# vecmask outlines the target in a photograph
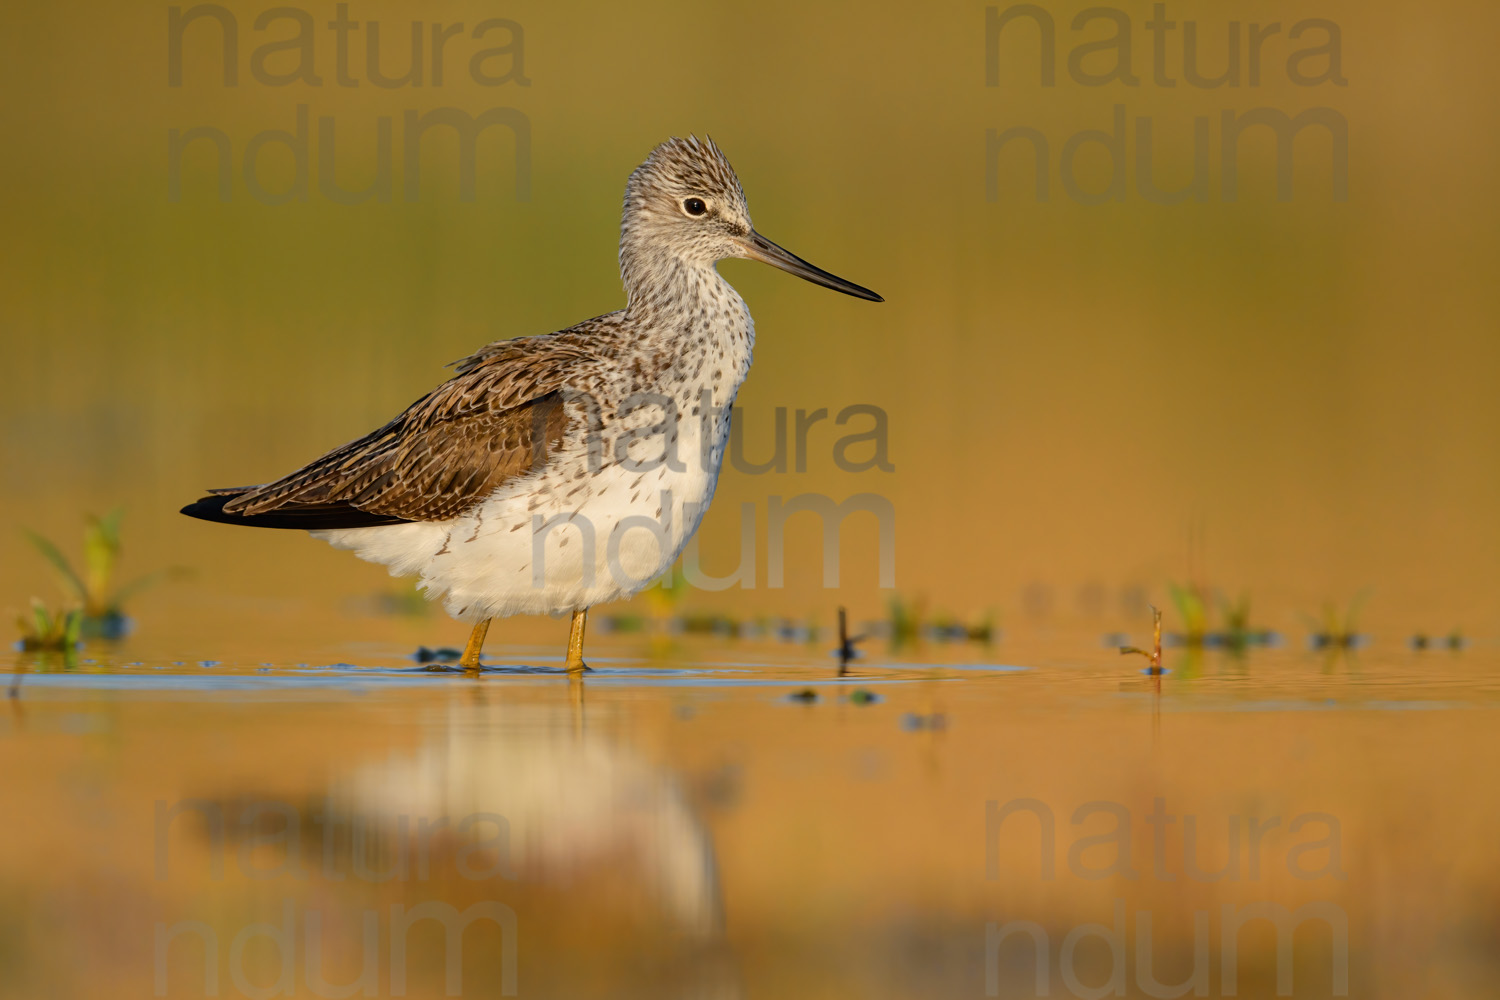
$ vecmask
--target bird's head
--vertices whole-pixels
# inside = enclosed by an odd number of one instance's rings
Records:
[[[627,185],[622,225],[621,262],[628,287],[632,282],[632,269],[656,270],[673,266],[708,267],[725,258],[744,258],[762,261],[815,283],[867,300],[883,301],[878,294],[819,269],[755,232],[741,184],[727,159],[711,139],[686,138],[673,138],[655,148],[645,162],[633,172]]]

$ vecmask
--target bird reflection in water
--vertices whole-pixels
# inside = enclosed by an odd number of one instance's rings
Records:
[[[301,868],[312,870],[308,905],[321,911],[318,926],[348,925],[360,907],[440,905],[474,913],[513,912],[514,947],[481,918],[461,930],[463,992],[505,996],[518,982],[520,995],[729,998],[743,994],[725,939],[724,911],[712,838],[679,777],[642,756],[602,720],[588,717],[578,684],[568,704],[455,704],[423,721],[427,737],[414,747],[332,776],[321,801],[268,809],[269,797],[244,796],[223,803],[225,832],[265,845],[273,831],[298,822]],[[443,933],[412,930],[408,938],[413,987],[420,967],[429,970],[435,995],[443,989]],[[337,950],[362,947],[357,939],[323,942],[329,967],[355,969],[361,963]],[[519,974],[498,968],[513,955]],[[381,948],[390,949],[392,939],[382,927]]]

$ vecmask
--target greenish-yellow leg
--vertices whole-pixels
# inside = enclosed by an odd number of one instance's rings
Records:
[[[578,674],[588,669],[583,659],[583,648],[585,633],[587,609],[581,609],[573,612],[567,653],[566,668],[569,673]]]
[[[465,669],[477,672],[480,668],[480,659],[483,646],[490,623],[488,618],[475,624],[459,664]]]

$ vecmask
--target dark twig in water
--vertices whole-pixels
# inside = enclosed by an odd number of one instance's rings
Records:
[[[1121,655],[1138,654],[1147,657],[1149,664],[1147,673],[1154,676],[1162,674],[1162,612],[1153,605],[1151,609],[1154,617],[1154,634],[1152,650],[1148,651],[1132,646],[1120,646]]]
[[[849,663],[861,655],[855,645],[864,640],[865,636],[861,635],[852,637],[848,634],[846,609],[841,606],[838,610],[839,645],[836,654],[839,658],[838,677],[847,676]]]

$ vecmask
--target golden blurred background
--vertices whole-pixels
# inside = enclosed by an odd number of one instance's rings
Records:
[[[348,87],[339,85],[335,3],[304,5],[317,84],[257,80],[298,70],[298,50],[256,51],[298,34],[289,16],[255,27],[266,6],[234,2],[219,8],[237,29],[237,84],[224,86],[221,22],[206,14],[183,27],[180,86],[171,85],[171,6],[95,3],[18,7],[0,46],[7,156],[0,158],[0,354],[9,385],[0,402],[5,487],[0,504],[0,607],[55,591],[17,527],[70,538],[84,513],[124,504],[130,565],[190,567],[195,579],[142,597],[143,618],[185,610],[228,626],[250,599],[316,612],[392,586],[380,571],[293,534],[230,530],[177,516],[203,488],[266,481],[383,422],[445,377],[443,365],[492,339],[547,332],[623,305],[614,256],[624,178],[660,139],[709,132],[736,164],[760,230],[818,264],[882,292],[885,305],[860,304],[747,262],[724,265],[758,321],[757,362],[741,396],[746,459],[771,456],[776,411],[874,405],[888,414],[890,472],[839,470],[831,418],[810,431],[805,473],[726,473],[702,533],[705,568],[726,575],[738,558],[740,505],[758,509],[758,587],[689,597],[694,604],[751,614],[880,613],[874,519],[858,514],[845,527],[838,590],[824,590],[814,519],[792,521],[784,590],[765,587],[767,497],[881,493],[896,509],[896,591],[964,615],[1127,618],[1140,610],[1127,596],[1188,578],[1251,597],[1262,623],[1282,627],[1368,589],[1372,618],[1395,627],[1494,629],[1500,548],[1496,318],[1497,65],[1488,52],[1500,24],[1494,5],[1451,0],[1422,9],[1333,1],[1168,7],[1167,88],[1154,81],[1150,3],[1123,3],[1139,85],[1077,83],[1069,53],[1116,30],[1105,19],[1070,27],[1081,5],[1044,4],[1055,21],[1056,85],[1041,84],[1037,28],[1021,19],[1001,31],[988,67],[986,5],[786,4],[483,5],[447,0],[422,6],[422,85],[377,86],[363,48],[378,21],[381,70],[394,79],[409,69],[413,7],[379,1],[349,5]],[[1348,124],[1347,201],[1335,201],[1333,143],[1316,127],[1296,139],[1293,198],[1277,200],[1277,147],[1266,129],[1242,138],[1237,199],[1222,198],[1221,114],[1330,108]],[[1085,206],[1064,191],[1058,156],[1071,135],[1112,127],[1116,104],[1129,116],[1123,200]],[[503,124],[480,134],[473,201],[460,200],[458,141],[441,127],[422,138],[416,198],[407,201],[407,113],[519,111],[529,153]],[[300,107],[308,117],[308,197],[273,205],[250,194],[243,157],[257,134],[297,130]],[[1152,120],[1156,183],[1178,188],[1191,177],[1195,117],[1210,127],[1208,200],[1160,206],[1138,193],[1136,119]],[[391,129],[391,199],[341,205],[326,196],[321,121],[331,120],[340,188],[357,192],[377,179],[381,122]],[[1298,85],[1287,74],[1288,56],[1326,43],[1326,28],[1287,35],[1309,17],[1336,24],[1342,84]],[[989,172],[987,129],[1036,128],[1050,145],[1050,199],[1039,203],[1025,145],[1007,147]],[[1222,73],[1233,20],[1243,61],[1241,85],[1204,89],[1182,79],[1184,22],[1194,21],[1204,76]],[[230,199],[221,202],[213,139],[184,147],[178,200],[171,198],[169,134],[216,128],[232,150]],[[278,193],[297,180],[288,147],[263,145],[253,180]],[[1077,150],[1080,184],[1097,192],[1110,181],[1102,145]],[[1262,46],[1259,85],[1249,84],[1250,23],[1282,25]],[[433,24],[466,26],[445,41],[442,83],[434,80]],[[1081,56],[1084,70],[1103,73],[1116,58],[1108,50]]]
[[[351,984],[368,958],[357,920],[390,904],[502,900],[519,915],[521,996],[985,996],[986,924],[1024,918],[1062,939],[1121,904],[1155,917],[1162,980],[1180,982],[1197,961],[1195,913],[1260,903],[1333,905],[1348,918],[1350,996],[1469,998],[1493,992],[1500,881],[1492,834],[1500,803],[1482,767],[1494,727],[1500,521],[1496,159],[1499,8],[1454,0],[1419,9],[1339,0],[1119,3],[1075,22],[1087,5],[1047,2],[997,29],[1007,4],[483,4],[141,5],[86,2],[18,6],[1,34],[0,281],[0,611],[60,596],[54,575],[23,529],[54,539],[76,563],[84,515],[124,507],[120,575],[182,570],[130,600],[131,637],[17,657],[0,732],[0,996],[201,995],[204,973],[247,967],[262,996],[284,967],[304,978],[317,963],[258,942],[236,960],[227,942],[284,911],[324,918],[329,982]],[[384,422],[447,375],[443,365],[496,338],[545,333],[623,305],[614,256],[625,177],[664,137],[709,132],[737,166],[760,231],[817,264],[886,296],[872,306],[743,261],[723,265],[758,321],[757,362],[741,395],[742,463],[726,469],[702,532],[703,569],[725,577],[738,563],[744,505],[755,515],[756,587],[637,598],[648,609],[830,623],[841,604],[858,623],[890,613],[999,624],[1001,644],[889,645],[836,681],[827,632],[777,648],[644,631],[604,637],[585,685],[517,671],[468,679],[418,672],[406,651],[463,639],[463,626],[412,612],[409,587],[297,533],[231,529],[178,515],[204,488],[267,481]],[[1201,819],[1204,868],[1238,858],[1237,821],[1320,813],[1338,820],[1339,872],[1304,880],[1283,863],[1301,838],[1285,827],[1267,838],[1263,878],[1044,877],[1028,824],[989,830],[986,805],[1026,799],[1054,812],[1063,854],[1102,827],[1071,821],[1091,801],[1128,809],[1136,867],[1150,869],[1152,805]],[[392,820],[504,815],[517,879],[459,879],[463,837],[440,842],[433,881],[248,874],[369,829],[377,862],[403,858]],[[1214,649],[1202,631],[1153,678],[1097,639],[1111,629],[1141,637],[1175,582],[1250,608],[1251,626],[1293,633],[1334,607],[1326,648]],[[801,494],[885,496],[895,510],[895,587],[880,587],[876,519],[855,513],[843,529],[838,587],[824,588],[817,519],[799,514],[787,529],[785,587],[769,588],[768,507]],[[1330,933],[1310,924],[1295,935],[1296,996],[1340,996]],[[537,620],[492,631],[492,663],[555,664],[562,623]],[[880,408],[890,470],[839,468],[839,439],[871,429],[847,407]],[[463,952],[468,991],[505,996],[503,941],[477,928]],[[1241,995],[1271,995],[1279,940],[1263,925],[1241,941]],[[775,455],[777,411],[828,411],[780,473],[745,470]],[[410,121],[459,113],[500,119],[476,139],[471,201],[456,133],[438,124],[413,143]],[[1225,154],[1224,127],[1268,113],[1317,119],[1286,148],[1261,124]],[[210,961],[187,939],[158,959],[159,928],[195,920],[227,945]],[[413,996],[442,996],[441,938],[415,944]],[[1404,649],[1394,638],[1458,628],[1485,648],[1453,655]],[[1165,206],[1141,193],[1142,159],[1162,189],[1200,181],[1203,198]],[[1024,953],[1008,945],[998,996],[1032,995]],[[1133,83],[1085,81],[1120,66],[1106,40],[1128,25]],[[1225,73],[1234,38],[1239,82],[1195,86],[1182,65],[1190,30],[1201,77]],[[158,803],[222,811],[228,844],[188,813],[163,823]],[[1076,963],[1092,987],[1118,966],[1095,940]],[[1377,649],[1356,655],[1350,610],[1363,599]],[[285,803],[295,850],[253,812]],[[1185,820],[1167,839],[1174,872],[1187,865]],[[234,29],[234,85],[225,85],[225,28]],[[1174,20],[1158,68],[1155,17]],[[1031,141],[1047,144],[1042,201]],[[1112,158],[1096,134],[1124,126]]]

